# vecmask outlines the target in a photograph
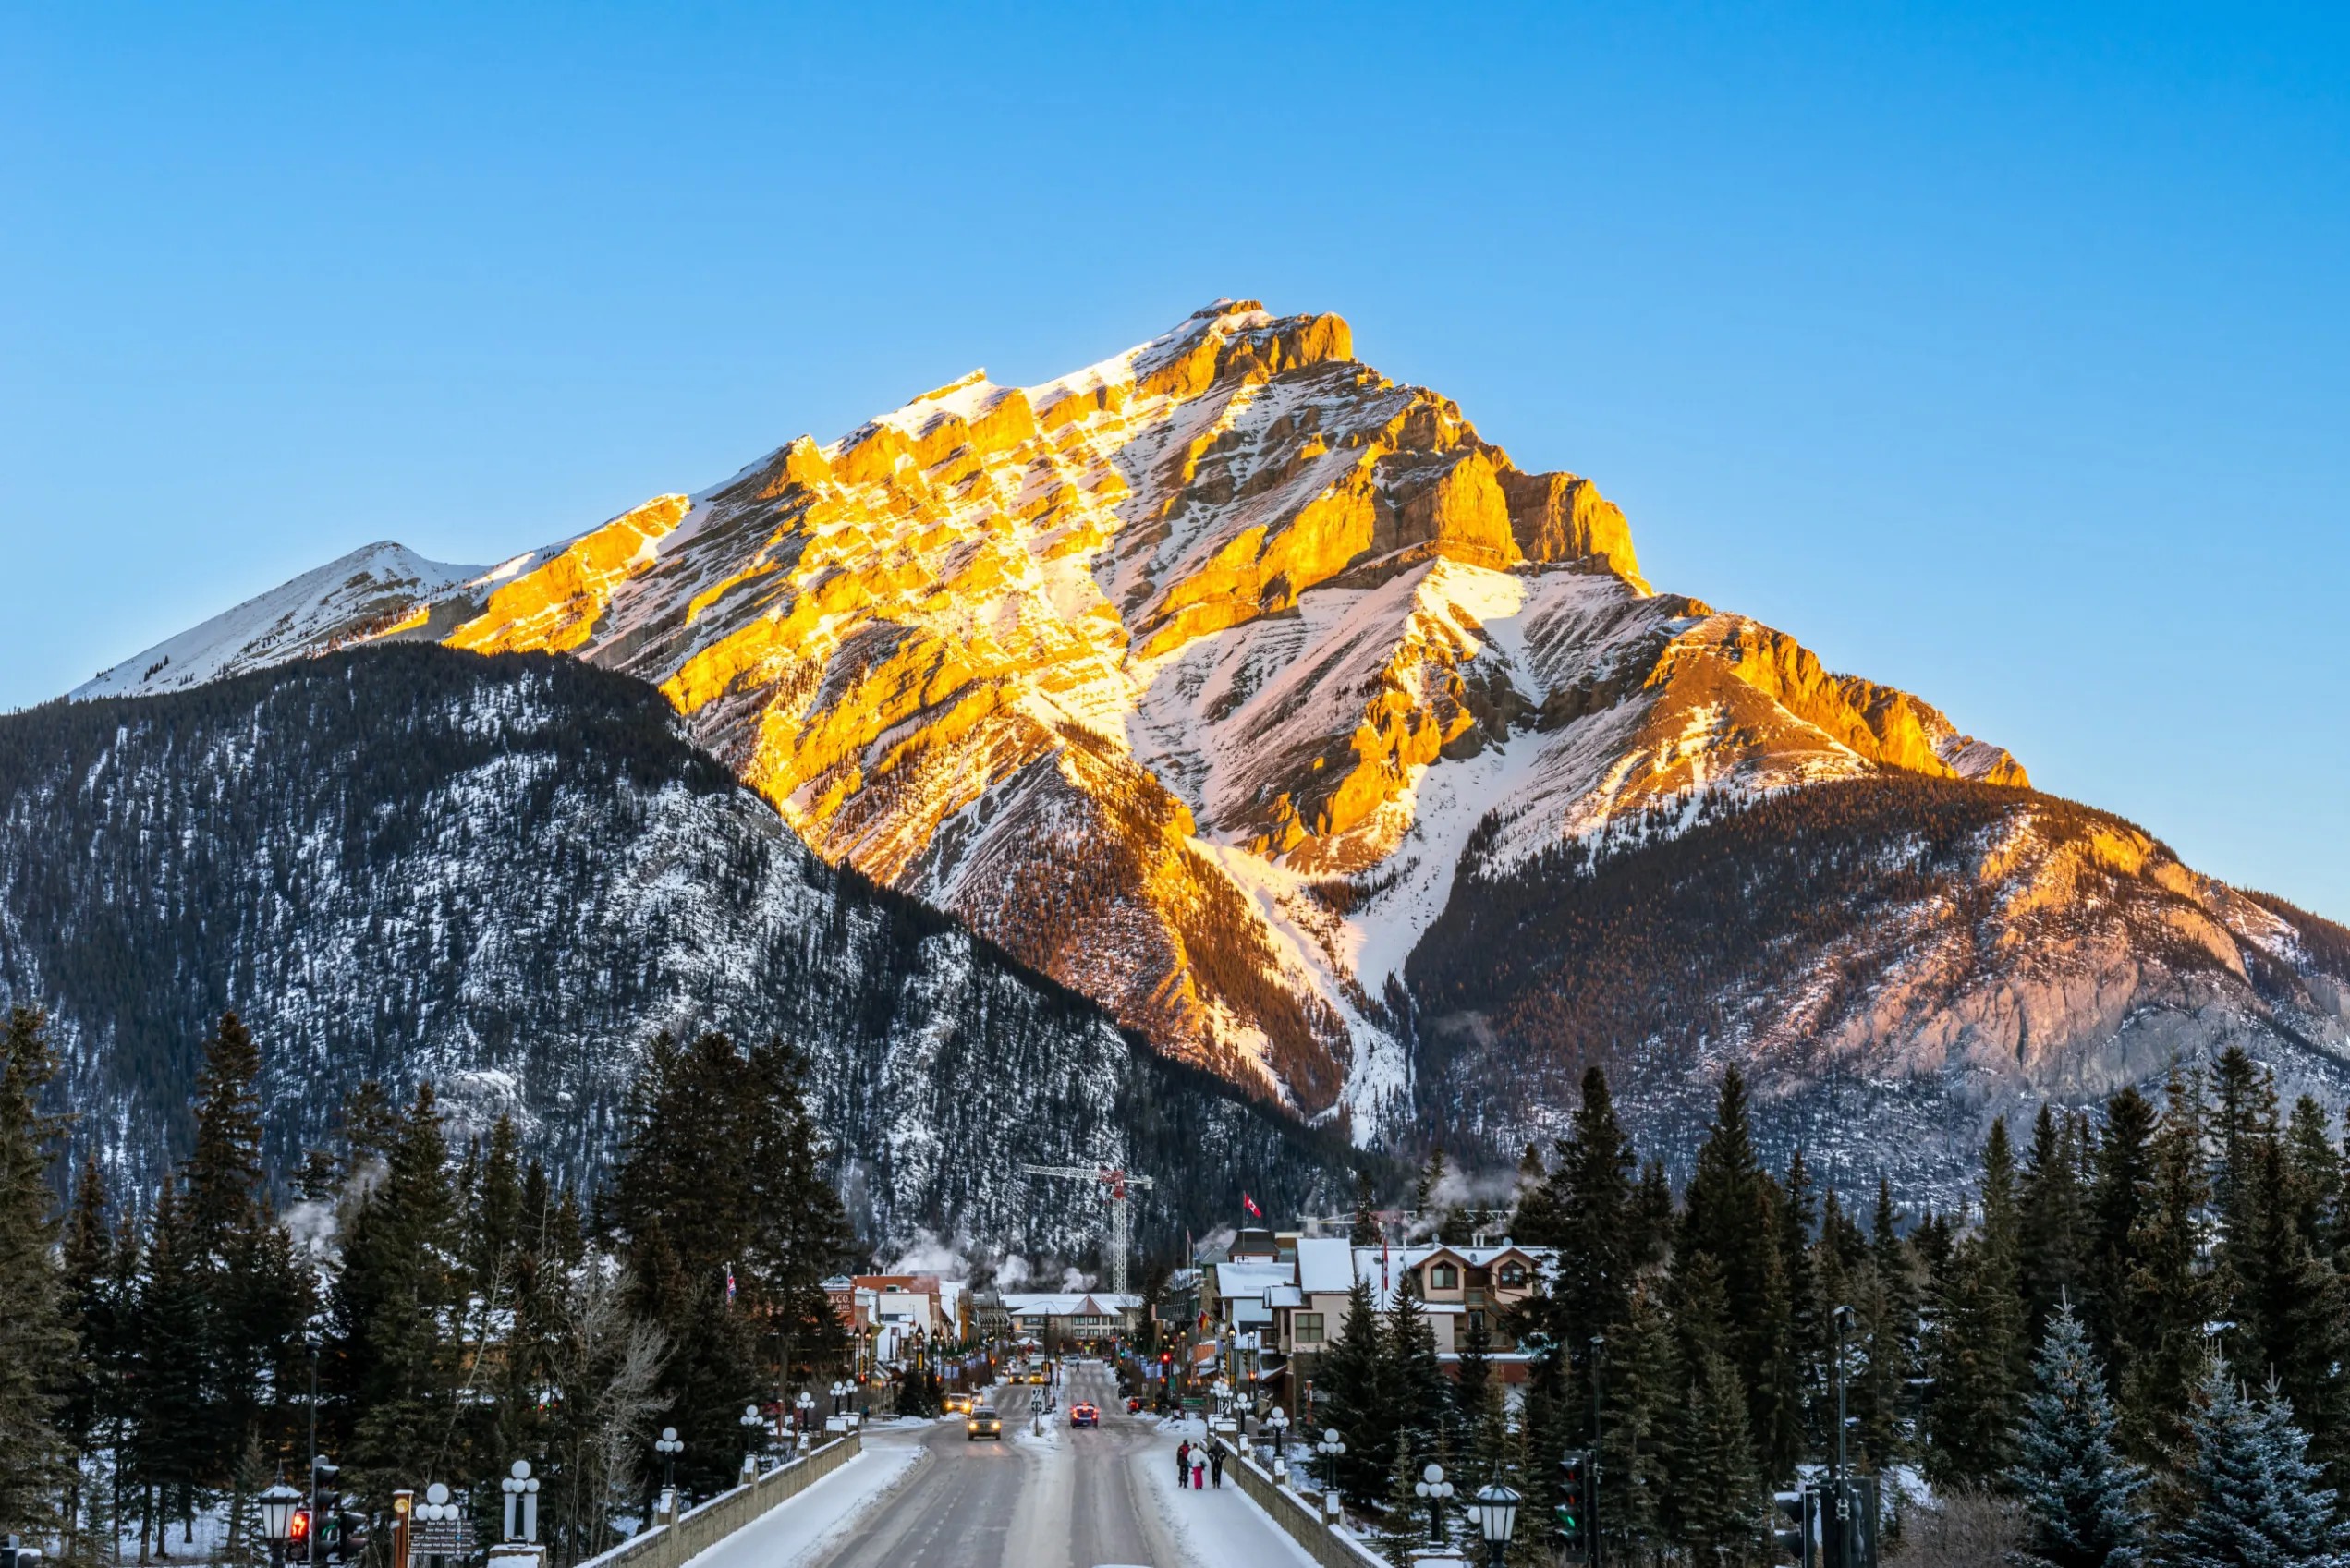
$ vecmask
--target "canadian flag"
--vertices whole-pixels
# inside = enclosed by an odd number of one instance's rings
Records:
[[[1245,1212],[1250,1217],[1260,1219],[1263,1218],[1261,1209],[1244,1190],[1242,1200]]]

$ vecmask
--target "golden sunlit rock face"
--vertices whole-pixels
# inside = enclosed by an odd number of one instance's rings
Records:
[[[974,371],[822,446],[804,435],[700,496],[664,496],[506,572],[446,640],[464,649],[566,650],[643,675],[823,855],[953,910],[1029,962],[1100,1000],[1164,1049],[1265,1087],[1309,1116],[1377,1117],[1394,1108],[1406,1082],[1394,982],[1414,940],[1442,908],[1464,857],[1504,862],[1637,813],[1884,768],[2023,785],[2023,769],[1906,694],[1823,671],[1813,655],[1772,630],[1646,588],[1623,514],[1574,474],[1523,472],[1448,400],[1358,362],[1345,322],[1222,301],[1140,347],[1040,387],[999,387]]]

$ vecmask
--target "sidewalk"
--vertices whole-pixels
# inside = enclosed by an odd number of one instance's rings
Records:
[[[1193,1419],[1181,1425],[1167,1424],[1159,1439],[1133,1458],[1169,1531],[1197,1568],[1317,1568],[1314,1561],[1244,1492],[1227,1469],[1224,1486],[1199,1491],[1175,1488],[1173,1454],[1186,1438],[1197,1443],[1205,1438],[1205,1425]]]
[[[876,1427],[866,1432],[863,1451],[794,1497],[688,1561],[688,1568],[791,1568],[814,1560],[839,1541],[925,1455],[918,1440],[930,1430],[929,1422],[913,1428]]]

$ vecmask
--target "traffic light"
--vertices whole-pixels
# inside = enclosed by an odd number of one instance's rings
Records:
[[[293,1549],[301,1547],[309,1540],[311,1525],[311,1516],[309,1508],[299,1508],[293,1513],[289,1519],[286,1543],[291,1556]]]
[[[1591,1467],[1589,1454],[1580,1451],[1570,1451],[1561,1458],[1560,1501],[1553,1512],[1570,1555],[1589,1555],[1591,1489]]]
[[[1806,1525],[1808,1494],[1802,1490],[1774,1493],[1773,1543],[1780,1562],[1805,1562]]]

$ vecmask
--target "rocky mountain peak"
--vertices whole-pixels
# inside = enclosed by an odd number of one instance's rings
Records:
[[[1221,299],[1142,344],[1046,383],[1013,387],[971,371],[824,444],[804,434],[707,491],[660,495],[570,541],[435,589],[415,572],[417,604],[369,634],[491,651],[561,651],[641,676],[822,855],[955,913],[1029,964],[1100,1001],[1163,1050],[1255,1086],[1304,1115],[1372,1127],[1424,1110],[1431,1075],[1413,958],[1442,917],[1565,856],[1589,868],[1634,858],[1796,793],[1886,779],[2023,799],[2024,766],[1912,694],[1833,671],[1787,634],[1645,583],[1624,514],[1577,474],[1524,471],[1440,393],[1391,380],[1358,359],[1345,321]],[[1848,1027],[1858,1003],[1832,986],[1833,1016],[1770,991],[1814,1035]],[[1979,881],[1996,903],[2063,856],[2023,858]],[[2248,942],[2253,917],[2214,894],[2195,897],[2214,929]],[[1934,1023],[1906,1011],[1869,1039],[1894,1058]],[[2014,967],[1995,942],[1968,959],[1966,986]],[[2126,954],[2154,925],[2107,933]],[[306,650],[280,635],[267,658]]]

